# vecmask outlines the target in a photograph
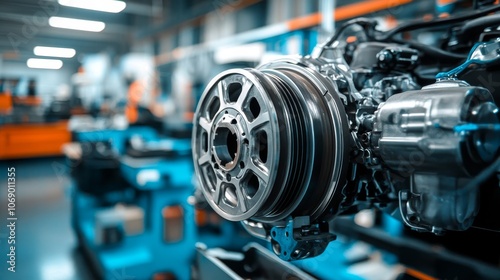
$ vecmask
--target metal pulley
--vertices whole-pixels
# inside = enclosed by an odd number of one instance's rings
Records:
[[[343,198],[342,193],[346,178],[348,131],[347,115],[331,81],[313,68],[292,60],[284,60],[253,69],[228,70],[215,77],[207,87],[199,103],[195,116],[193,136],[193,155],[196,173],[201,180],[201,188],[210,205],[223,217],[231,221],[251,220],[268,223],[281,221],[290,216],[310,216],[313,220],[333,213]]]

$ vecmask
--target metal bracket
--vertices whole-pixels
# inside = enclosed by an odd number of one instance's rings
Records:
[[[310,224],[310,216],[303,216],[290,219],[285,227],[278,227],[276,226],[271,229],[271,241],[273,245],[273,250],[282,260],[289,261],[297,260],[320,255],[327,247],[328,243],[336,239],[336,235],[329,232],[329,227],[328,223],[324,221],[318,223]]]

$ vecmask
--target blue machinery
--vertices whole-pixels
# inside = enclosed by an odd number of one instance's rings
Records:
[[[143,127],[134,127],[126,130],[114,130],[79,132],[74,133],[74,140],[80,142],[82,153],[82,160],[71,162],[74,185],[72,192],[72,224],[82,249],[94,268],[97,275],[104,279],[157,279],[189,279],[195,255],[195,242],[201,242],[210,247],[241,248],[248,239],[239,235],[234,224],[222,221],[217,222],[215,231],[196,224],[197,212],[192,198],[194,189],[192,178],[193,171],[190,148],[190,140],[182,140],[162,139],[151,129]],[[156,156],[149,149],[142,155],[132,154],[126,144],[128,140],[139,135],[151,147],[156,148],[160,146],[167,149],[169,153]]]
[[[257,241],[241,231],[239,224],[220,220],[215,227],[197,225],[198,214],[193,203],[193,173],[189,140],[160,139],[154,130],[144,127],[134,127],[126,130],[115,130],[76,132],[73,139],[82,145],[82,161],[69,163],[73,169],[74,186],[72,190],[72,223],[81,247],[98,277],[105,279],[190,279],[192,275],[192,268],[196,261],[202,270],[205,264],[197,257],[196,242],[205,243],[207,248],[220,247],[238,252],[250,241]],[[335,276],[347,280],[361,279],[346,271],[345,259],[340,252],[350,248],[349,244],[333,242],[325,255],[318,258],[294,262],[295,266],[325,280],[332,276],[332,266],[335,267]],[[171,155],[155,156],[132,156],[126,144],[128,140],[139,135],[151,147],[167,147]],[[143,210],[142,225],[133,234],[128,233],[131,222],[119,217],[123,207]],[[92,155],[92,151],[101,149],[100,154],[107,155],[97,143],[109,143],[110,155],[115,155],[114,162],[109,160],[104,164],[104,159]],[[197,276],[201,279],[209,279],[217,274],[211,272]],[[275,256],[271,256],[268,263],[277,266]],[[252,247],[250,253],[256,250]]]
[[[208,226],[197,225],[196,220],[201,218],[193,203],[194,184],[190,140],[164,140],[153,129],[146,127],[130,127],[125,130],[78,131],[73,133],[73,141],[81,143],[83,158],[79,161],[70,161],[74,182],[72,190],[72,224],[80,245],[98,276],[104,279],[127,279],[132,276],[136,279],[147,279],[174,276],[178,279],[189,279],[196,252],[194,245],[198,242],[206,244],[208,248],[219,247],[234,250],[239,250],[250,241],[255,241],[237,224],[228,222],[213,214],[208,216]],[[269,49],[281,52],[286,52],[288,41],[293,37],[298,45],[311,47],[315,45],[316,33],[311,30],[282,35],[265,41]],[[141,155],[137,157],[128,155],[129,149],[127,145],[130,139],[138,136],[150,146],[168,146],[173,155],[149,156]],[[130,231],[128,223],[120,215],[128,211],[142,217],[143,227]],[[92,155],[100,149],[107,149],[109,158],[103,159],[101,155]],[[177,228],[173,233],[168,229]],[[299,51],[306,53],[306,48]],[[214,218],[219,220],[213,224]],[[310,44],[303,44],[306,40]]]

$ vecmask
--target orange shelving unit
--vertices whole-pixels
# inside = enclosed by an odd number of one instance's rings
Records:
[[[38,157],[49,156],[55,156],[62,155],[62,148],[64,144],[71,142],[71,134],[68,130],[68,121],[60,121],[53,123],[19,124],[9,124],[0,126],[0,160]]]
[[[0,93],[0,114],[5,114],[9,113],[12,109],[13,105],[13,102],[12,97],[10,93]]]

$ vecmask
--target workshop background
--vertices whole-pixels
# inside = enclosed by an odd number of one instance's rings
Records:
[[[197,103],[210,79],[225,69],[256,66],[284,55],[309,54],[316,44],[326,39],[341,22],[361,16],[376,18],[380,29],[387,30],[407,21],[451,12],[456,1],[413,0],[317,0],[193,0],[183,1],[165,0],[87,1],[65,0],[0,0],[0,185],[0,279],[64,280],[71,279],[180,279],[201,278],[196,268],[197,250],[219,247],[229,251],[239,251],[252,241],[259,248],[269,248],[269,243],[250,237],[239,224],[222,219],[198,199],[191,155],[192,120]],[[325,279],[395,279],[406,271],[416,279],[428,279],[398,263],[394,255],[341,236],[320,257],[295,263],[294,267]],[[394,236],[403,231],[401,223],[386,219],[383,226]],[[374,222],[374,212],[367,211],[356,217],[356,222],[368,226]],[[432,34],[421,33],[421,43],[436,41]],[[15,228],[9,228],[10,221],[15,221]],[[15,258],[10,254],[15,244]],[[7,270],[14,265],[15,272]]]

